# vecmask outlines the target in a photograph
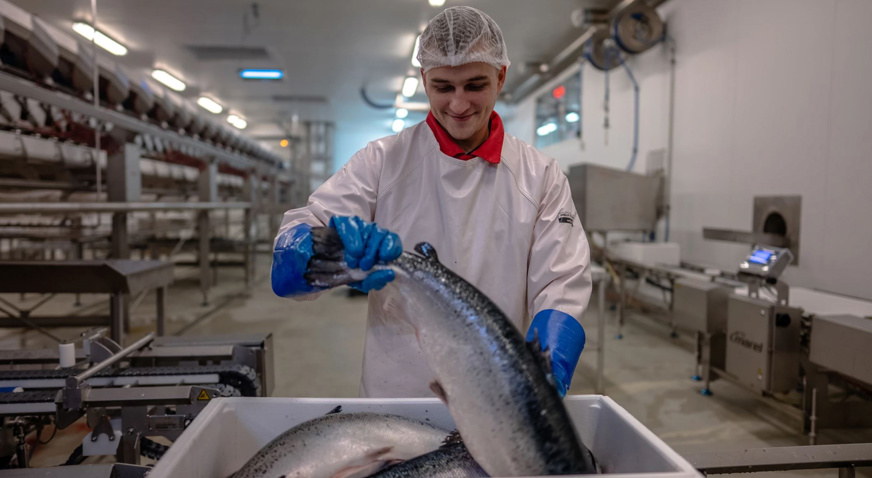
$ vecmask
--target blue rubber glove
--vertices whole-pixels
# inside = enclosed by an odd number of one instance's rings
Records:
[[[536,313],[527,335],[527,341],[533,341],[537,336],[543,350],[547,348],[550,352],[554,382],[561,397],[565,396],[569,388],[572,377],[585,344],[586,338],[584,330],[578,321],[568,314],[552,309],[547,309]]]
[[[308,284],[304,277],[309,261],[313,255],[311,229],[310,224],[300,224],[283,232],[278,238],[275,245],[271,273],[272,287],[275,294],[282,297],[289,297],[307,294],[321,290]]]
[[[333,216],[330,221],[330,226],[336,229],[343,243],[346,263],[351,268],[358,268],[364,271],[369,271],[376,263],[384,264],[397,258],[402,252],[402,245],[398,235],[379,227],[374,223],[365,221],[358,217],[351,217]],[[362,281],[348,284],[352,287],[366,293],[372,290],[379,290],[395,278],[395,273],[390,270],[373,271]]]

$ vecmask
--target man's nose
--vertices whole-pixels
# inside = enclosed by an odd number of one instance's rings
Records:
[[[462,114],[466,112],[470,107],[470,103],[465,97],[462,93],[453,95],[449,103],[449,112],[453,114]]]

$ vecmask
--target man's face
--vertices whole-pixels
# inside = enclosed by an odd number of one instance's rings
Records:
[[[474,147],[486,138],[490,116],[505,80],[506,68],[497,69],[485,63],[471,63],[454,67],[444,67],[434,68],[422,74],[426,93],[429,99],[432,114],[461,147],[469,146]],[[470,142],[475,144],[464,145]]]

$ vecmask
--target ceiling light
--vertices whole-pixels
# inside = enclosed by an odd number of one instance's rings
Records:
[[[418,61],[417,56],[418,54],[421,35],[418,35],[416,39],[411,60],[411,63],[413,67],[419,68],[423,65]]]
[[[92,26],[82,22],[75,22],[73,25],[73,30],[88,40],[92,41],[102,48],[117,56],[123,56],[127,54],[128,50],[126,47],[109,37],[99,30],[96,30],[96,39],[95,36],[95,30]]]
[[[186,84],[171,74],[161,69],[155,69],[152,73],[152,77],[156,80],[168,87],[178,92],[184,91],[186,88]]]
[[[429,4],[434,7],[440,7],[444,5],[445,4],[445,0],[429,0]]]
[[[392,124],[392,128],[393,132],[397,133],[404,129],[405,124],[405,121],[401,119],[395,119]]]
[[[247,128],[247,122],[243,119],[237,115],[232,114],[227,117],[227,122],[237,128],[241,130]]]
[[[197,99],[197,104],[208,111],[214,114],[219,114],[223,111],[223,107],[219,104],[213,100],[207,97],[203,96]]]
[[[399,119],[403,119],[407,117],[409,112],[406,108],[400,108],[396,110],[396,117]]]
[[[245,69],[240,71],[240,77],[244,79],[280,80],[283,76],[283,71],[279,69]]]
[[[580,117],[578,113],[572,112],[569,113],[565,115],[565,120],[570,123],[574,123],[579,121]]]
[[[557,130],[557,124],[553,123],[548,123],[544,125],[537,128],[536,132],[538,136],[545,136]]]
[[[280,145],[283,149],[284,148],[288,147],[289,143],[289,142],[287,139],[283,139],[280,141]]]
[[[402,88],[402,95],[405,97],[412,97],[415,93],[417,89],[418,85],[418,77],[410,76],[405,78]]]

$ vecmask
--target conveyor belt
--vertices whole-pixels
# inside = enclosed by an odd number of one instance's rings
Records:
[[[49,402],[54,403],[57,391],[26,391],[22,392],[12,392],[0,393],[0,404],[5,405],[28,403],[38,403]]]
[[[189,367],[138,367],[115,369],[107,369],[95,375],[93,379],[98,382],[102,379],[149,377],[171,377],[217,375],[219,383],[235,387],[244,396],[258,396],[260,391],[260,384],[254,370],[248,366],[236,364],[197,366]],[[27,382],[40,382],[42,387],[50,381],[59,381],[56,387],[48,388],[59,388],[63,386],[62,381],[69,377],[81,373],[83,369],[71,368],[64,369],[28,370],[14,370],[0,371],[0,383],[27,388]]]

